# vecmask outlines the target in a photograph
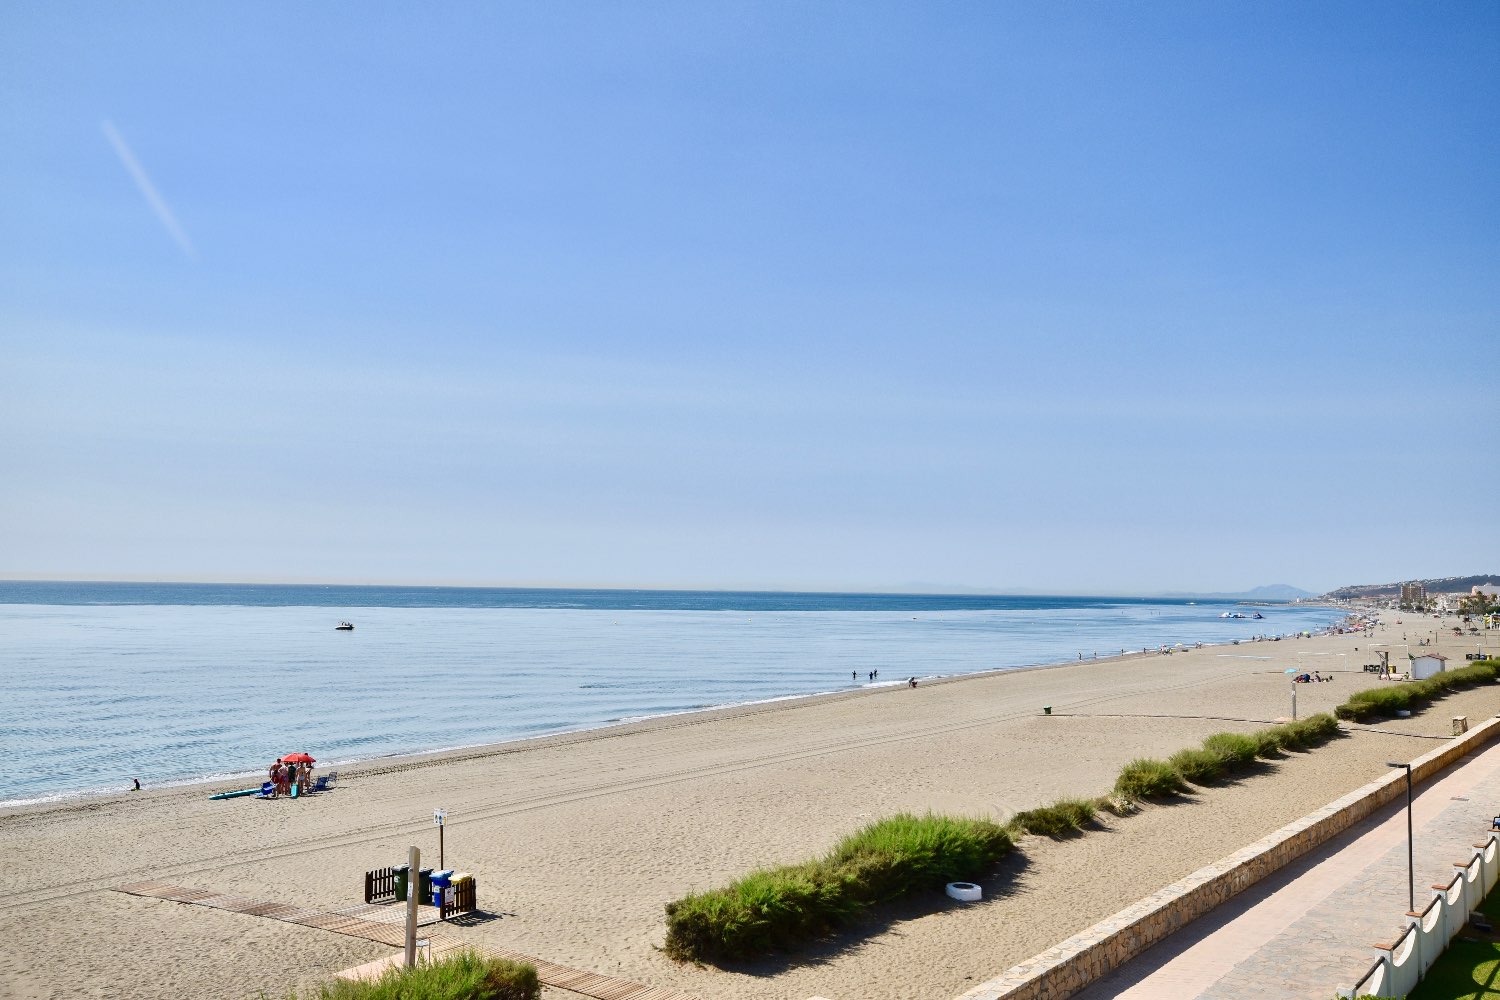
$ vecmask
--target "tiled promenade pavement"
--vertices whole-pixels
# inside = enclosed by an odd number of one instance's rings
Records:
[[[1394,941],[1404,928],[1408,902],[1405,797],[1182,930],[1077,995],[1077,999],[1186,1000],[1330,1000],[1338,990],[1351,988],[1378,956],[1371,944]],[[1417,788],[1414,807],[1417,910],[1424,909],[1432,897],[1429,885],[1449,883],[1456,871],[1452,863],[1471,858],[1470,845],[1482,841],[1500,807],[1500,742],[1464,760],[1435,782]]]

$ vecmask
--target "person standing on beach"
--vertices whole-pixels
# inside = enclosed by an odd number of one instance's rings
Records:
[[[279,757],[268,771],[268,778],[272,785],[272,799],[280,795],[282,779],[282,762]]]
[[[132,791],[138,791],[142,790],[140,782],[138,778],[133,779],[134,785]]]

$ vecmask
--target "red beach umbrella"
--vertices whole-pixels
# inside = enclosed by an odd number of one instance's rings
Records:
[[[281,759],[285,762],[294,763],[315,763],[315,758],[305,753],[300,752],[283,755]]]

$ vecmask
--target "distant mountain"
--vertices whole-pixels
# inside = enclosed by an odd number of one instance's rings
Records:
[[[1287,584],[1260,585],[1244,592],[1201,593],[1174,593],[1158,595],[1163,597],[1217,600],[1238,600],[1289,601],[1316,596],[1310,592]]]
[[[1253,599],[1278,600],[1291,600],[1314,597],[1314,593],[1286,584],[1272,584],[1253,588],[1243,596]]]
[[[1383,598],[1393,598],[1399,595],[1401,584],[1414,582],[1422,584],[1429,594],[1467,593],[1476,585],[1500,585],[1500,574],[1486,574],[1473,576],[1451,577],[1365,585],[1352,585],[1338,588],[1322,596],[1328,599],[1341,600]]]

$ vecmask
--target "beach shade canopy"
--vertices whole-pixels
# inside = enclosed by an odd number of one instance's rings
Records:
[[[314,763],[316,759],[305,753],[299,752],[284,755],[281,759],[285,762],[292,763]]]

